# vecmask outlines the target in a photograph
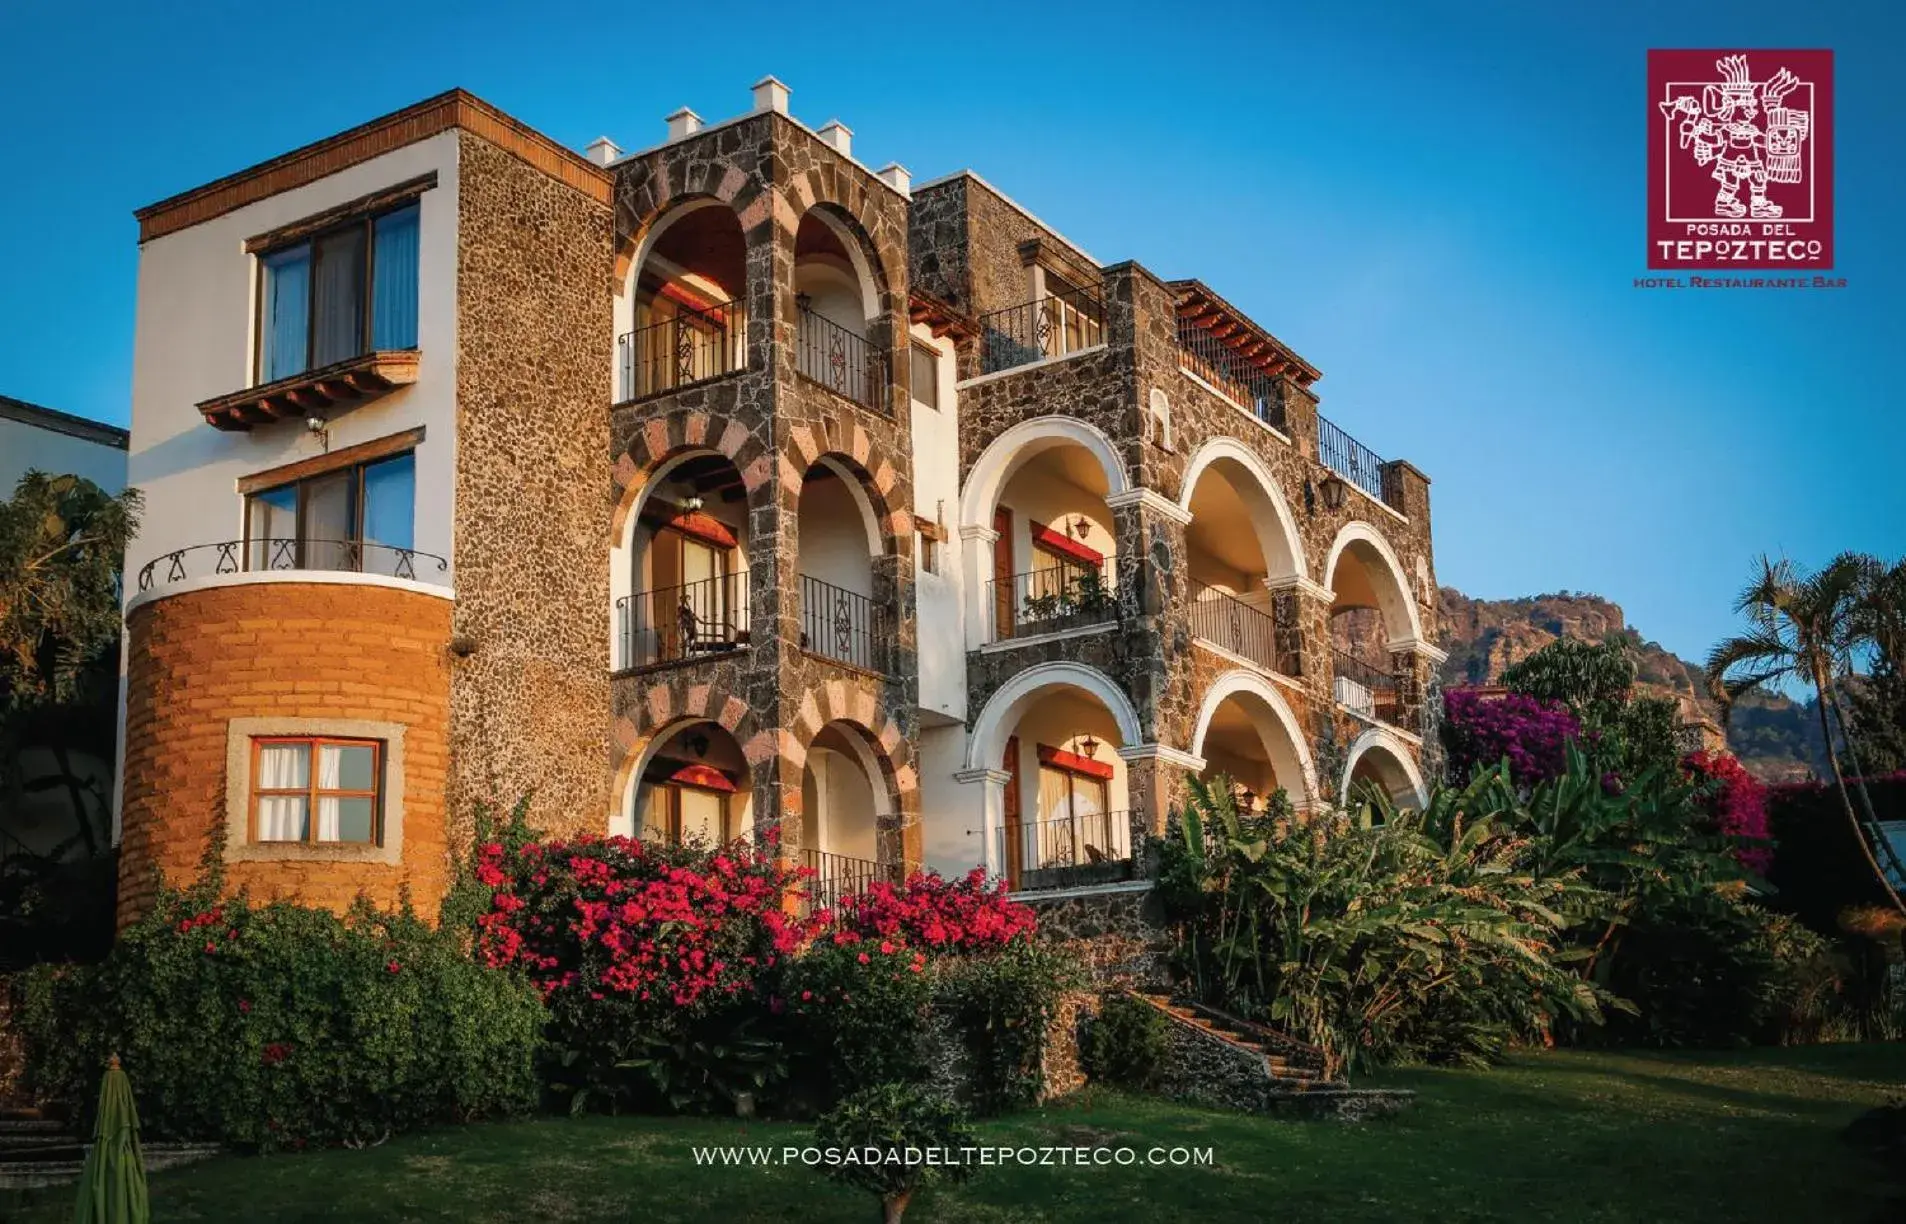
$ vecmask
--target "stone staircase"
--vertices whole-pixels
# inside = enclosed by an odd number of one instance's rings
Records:
[[[75,1181],[83,1168],[87,1144],[62,1120],[43,1116],[33,1108],[0,1110],[0,1190],[25,1189],[58,1185]],[[147,1173],[155,1172],[204,1159],[221,1151],[217,1144],[151,1143],[141,1145]]]
[[[1322,1050],[1265,1025],[1238,1017],[1215,1007],[1162,994],[1127,991],[1129,995],[1160,1011],[1173,1023],[1160,1085],[1165,1095],[1190,1103],[1261,1113],[1275,1113],[1353,1121],[1396,1113],[1415,1095],[1408,1090],[1352,1088],[1346,1081],[1326,1078],[1327,1060]]]

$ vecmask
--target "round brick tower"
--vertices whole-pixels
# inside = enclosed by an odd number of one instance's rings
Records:
[[[222,860],[226,890],[343,910],[360,894],[387,908],[407,895],[421,914],[434,919],[448,881],[445,817],[450,691],[449,642],[454,598],[449,587],[369,574],[314,571],[236,572],[152,587],[129,601],[119,914],[123,926],[150,905],[160,882],[179,887],[200,878],[210,862]]]

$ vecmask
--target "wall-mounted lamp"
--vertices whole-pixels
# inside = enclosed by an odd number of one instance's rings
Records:
[[[681,505],[684,512],[691,514],[699,513],[703,510],[705,503],[703,498],[698,495],[691,495],[682,501]]]
[[[1101,743],[1088,733],[1079,738],[1078,745],[1082,756],[1088,759],[1094,759]]]
[[[684,744],[697,758],[705,758],[711,745],[710,739],[707,735],[698,733],[685,737]]]
[[[1073,539],[1084,540],[1091,528],[1091,522],[1082,516],[1077,516],[1068,527]]]
[[[1347,491],[1345,482],[1333,474],[1326,477],[1321,486],[1322,499],[1327,509],[1335,511],[1343,507]]]

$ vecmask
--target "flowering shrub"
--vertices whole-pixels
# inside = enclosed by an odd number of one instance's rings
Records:
[[[1743,767],[1737,758],[1727,752],[1694,752],[1682,760],[1683,772],[1699,786],[1697,803],[1718,832],[1738,841],[1731,852],[1744,867],[1763,875],[1772,865],[1774,857],[1771,847],[1766,788]]]
[[[898,939],[876,936],[864,939],[849,930],[822,937],[793,965],[785,981],[785,994],[770,1001],[790,1016],[796,1047],[807,1056],[811,1074],[806,1089],[813,1098],[828,1101],[875,1084],[921,1079],[925,1072],[921,1039],[932,998],[932,979],[926,954]]]
[[[1027,938],[1014,940],[988,952],[943,960],[937,977],[935,1007],[951,1019],[972,1059],[972,1082],[967,1086],[972,1106],[982,1113],[999,1113],[1033,1106],[1044,1083],[1043,1065],[1047,1036],[1064,993],[1081,985],[1080,966],[1065,953]]]
[[[674,1088],[676,1068],[656,1065],[647,1054],[694,1046],[696,1033],[729,1033],[773,992],[791,957],[819,930],[819,920],[790,917],[785,898],[809,873],[780,861],[774,853],[737,844],[706,851],[586,834],[573,840],[532,841],[515,849],[494,841],[478,847],[474,877],[492,892],[488,910],[477,918],[476,955],[491,967],[520,967],[550,1008],[550,1036],[562,1068],[557,1089],[618,1100],[643,1097],[645,1086],[667,1084],[670,1102],[686,1102]]]
[[[219,901],[208,888],[162,896],[150,914],[123,933],[108,956],[96,965],[38,968],[23,976],[21,1020],[32,1088],[45,1096],[91,1107],[105,1060],[118,1052],[131,1078],[142,1123],[151,1137],[214,1141],[266,1150],[375,1139],[428,1124],[525,1111],[537,1098],[534,1070],[542,1012],[534,993],[513,975],[491,972],[469,961],[459,934],[436,930],[413,916],[375,914],[366,905],[346,917],[281,903],[256,908],[241,897]]]
[[[915,873],[900,888],[883,881],[874,883],[860,895],[843,899],[841,921],[843,928],[867,937],[894,938],[935,953],[968,953],[1005,947],[1016,942],[1030,942],[1038,924],[1032,909],[1009,900],[1007,883],[1002,880],[989,885],[983,867],[950,881],[933,872]]]
[[[1492,697],[1471,689],[1452,689],[1445,692],[1442,734],[1448,752],[1450,777],[1459,782],[1467,781],[1476,769],[1494,766],[1507,757],[1513,779],[1519,786],[1529,786],[1560,776],[1567,768],[1567,746],[1582,735],[1581,724],[1563,703],[1512,693]]]

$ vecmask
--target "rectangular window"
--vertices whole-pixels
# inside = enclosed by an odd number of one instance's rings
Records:
[[[729,796],[723,792],[677,783],[658,783],[645,786],[642,798],[643,835],[648,839],[678,845],[694,842],[704,847],[720,846],[728,840]]]
[[[369,462],[343,467],[252,494],[247,500],[247,568],[347,570],[416,577],[408,551],[414,547],[415,453],[408,451]]]
[[[939,410],[939,353],[915,341],[911,347],[910,387],[913,400],[935,410]]]
[[[376,844],[380,837],[384,745],[381,741],[303,737],[258,737],[253,739],[251,822],[253,841],[267,842]]]
[[[419,210],[414,201],[393,210],[355,220],[258,256],[261,275],[258,382],[267,383],[350,359],[369,351],[409,349],[417,347]]]

